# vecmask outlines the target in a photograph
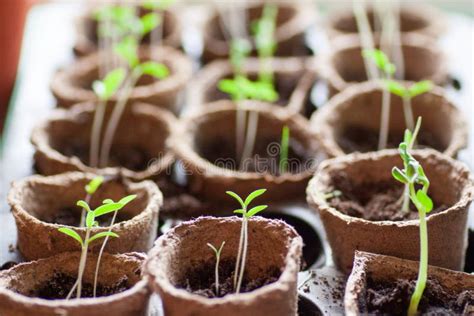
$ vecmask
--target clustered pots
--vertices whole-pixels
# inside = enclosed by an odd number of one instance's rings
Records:
[[[308,50],[305,46],[304,39],[306,29],[312,22],[312,10],[305,3],[291,3],[290,2],[276,2],[278,6],[278,13],[276,21],[276,27],[275,40],[277,45],[276,56],[299,56],[308,55]],[[242,13],[240,14],[246,17],[245,26],[247,28],[246,32],[250,35],[252,22],[261,17],[264,3],[255,3],[242,7],[237,6],[221,10],[213,9],[204,23],[204,44],[202,56],[203,63],[206,63],[219,58],[225,58],[229,56],[229,43],[226,38],[227,34],[222,28],[225,23],[229,23],[230,15]]]
[[[91,102],[78,105],[68,110],[57,110],[45,121],[35,128],[32,134],[31,140],[35,148],[35,166],[39,173],[46,175],[52,175],[70,171],[79,171],[113,175],[121,174],[128,178],[138,181],[145,179],[155,179],[167,176],[170,172],[174,159],[168,148],[169,146],[168,140],[176,123],[175,117],[170,113],[148,104],[134,104],[127,106],[125,113],[119,124],[112,146],[109,167],[98,169],[89,166],[89,151],[92,125],[96,103]],[[104,122],[108,122],[113,106],[109,105],[107,109]],[[128,130],[133,128],[133,133]]]
[[[317,75],[315,71],[308,68],[309,60],[295,57],[280,58],[276,57],[271,59],[271,65],[274,70],[275,82],[275,88],[279,95],[278,99],[275,103],[285,107],[290,111],[304,114],[311,113],[311,106],[309,96]],[[216,60],[205,66],[196,76],[190,86],[188,93],[190,102],[187,105],[187,113],[192,113],[201,110],[213,102],[224,99],[229,99],[229,96],[218,90],[218,84],[220,80],[232,77],[234,73],[231,63],[227,60]],[[243,67],[243,72],[249,77],[253,79],[259,74],[261,61],[257,58],[247,58]]]
[[[374,153],[352,154],[323,162],[310,183],[307,190],[308,202],[319,214],[323,223],[332,252],[333,261],[338,268],[347,273],[351,271],[355,251],[359,250],[413,260],[419,260],[419,222],[415,209],[408,214],[401,214],[401,206],[397,202],[403,191],[403,186],[392,177],[391,171],[394,166],[400,166],[401,160],[397,150],[386,150]],[[467,167],[463,164],[432,150],[415,151],[415,156],[422,166],[431,182],[429,193],[434,202],[434,209],[427,217],[429,248],[429,264],[455,270],[462,270],[465,257],[468,210],[474,196],[473,180]],[[328,199],[324,195],[339,189],[341,196]]]
[[[156,80],[149,76],[142,76],[138,82],[136,87],[133,88],[129,99],[132,102],[145,102],[171,111],[175,113],[179,112],[181,103],[180,98],[184,92],[185,86],[191,77],[192,73],[192,64],[189,58],[179,51],[173,48],[164,46],[156,47],[152,47],[142,46],[139,51],[139,57],[143,60],[154,60],[162,63],[167,66],[170,72],[169,76],[160,80]],[[80,58],[69,67],[59,70],[54,76],[51,83],[51,89],[59,107],[70,107],[75,104],[87,101],[96,101],[97,97],[92,89],[92,85],[93,81],[98,79],[102,76],[100,66],[104,61],[112,58],[113,52],[102,52],[94,53],[84,57]],[[115,101],[115,97],[111,97],[111,101]]]
[[[380,315],[385,314],[404,315],[408,307],[418,271],[418,262],[387,256],[371,254],[357,251],[354,262],[354,267],[346,285],[344,301],[346,315]],[[472,304],[474,299],[472,291],[474,287],[474,275],[430,266],[428,274],[429,276],[427,290],[423,297],[420,310],[421,314],[446,314],[469,315],[474,311]]]
[[[74,228],[81,236],[85,235],[86,228],[79,227],[81,208],[75,205],[77,200],[85,199],[86,194],[84,187],[93,179],[93,175],[80,172],[72,172],[50,177],[32,176],[13,183],[8,199],[18,230],[18,248],[23,257],[28,260],[33,260],[49,257],[61,252],[74,251],[81,249],[76,241],[63,235],[57,228],[65,226]],[[104,182],[100,188],[93,196],[90,203],[93,208],[107,198],[117,200],[128,194],[136,194],[137,198],[118,213],[118,219],[112,227],[113,231],[118,234],[119,238],[110,240],[105,250],[110,253],[145,252],[150,249],[156,237],[158,221],[158,214],[162,201],[162,195],[157,186],[151,181],[133,183],[125,179],[117,179]],[[103,227],[93,228],[93,233],[106,231],[111,218],[105,217]],[[93,251],[99,251],[101,242],[90,245]]]
[[[98,297],[91,298],[90,289],[94,276],[95,263],[97,256],[91,255],[85,269],[85,280],[88,288],[89,298],[80,299],[64,300],[75,279],[77,271],[77,264],[80,256],[80,252],[66,252],[44,259],[20,264],[8,270],[0,272],[0,314],[6,316],[26,316],[31,315],[44,316],[65,314],[72,316],[97,316],[110,313],[115,315],[134,316],[145,316],[148,308],[149,292],[146,280],[142,279],[141,268],[145,255],[134,253],[117,255],[105,254],[102,259],[103,268],[99,280],[99,288]]]
[[[311,119],[312,127],[328,149],[332,156],[340,156],[353,152],[365,152],[377,150],[377,144],[379,133],[382,107],[383,87],[379,82],[372,81],[353,85],[334,97],[321,109],[314,114]],[[431,148],[455,158],[459,151],[467,146],[467,138],[468,134],[467,123],[458,107],[452,103],[443,89],[439,87],[435,87],[430,91],[414,98],[411,105],[414,117],[422,117],[422,125],[418,139],[418,146]],[[402,109],[402,98],[393,94],[390,99],[390,113],[388,145],[394,149],[403,139],[405,124],[404,113]]]
[[[212,251],[207,247],[206,243],[217,245],[226,242],[221,255],[221,281],[230,277],[233,270],[239,242],[238,238],[241,227],[241,221],[235,217],[222,218],[202,217],[193,221],[185,222],[158,239],[145,265],[146,272],[149,276],[152,289],[159,293],[163,301],[164,310],[167,315],[296,315],[297,302],[296,283],[302,249],[302,240],[292,227],[279,220],[269,220],[258,217],[252,218],[249,222],[249,236],[250,242],[244,282],[251,291],[238,294],[227,294],[226,296],[212,299],[202,295],[213,285],[213,271],[215,262]],[[257,286],[256,290],[251,288]]]
[[[76,42],[74,46],[74,53],[78,56],[84,56],[93,53],[99,50],[98,28],[99,22],[93,17],[94,13],[94,9],[91,9],[82,16],[78,18],[76,25],[77,32],[76,35]],[[163,20],[160,32],[162,32],[162,44],[169,47],[180,48],[181,44],[181,33],[182,29],[180,21],[176,13],[172,10],[165,10],[163,13]],[[150,35],[147,35],[143,40],[143,44],[150,44]],[[142,9],[142,15],[149,12]]]
[[[219,193],[228,190],[233,191],[240,195],[245,195],[259,188],[267,188],[266,198],[270,201],[282,201],[304,199],[304,190],[318,163],[327,157],[326,151],[317,136],[312,133],[307,123],[299,114],[291,114],[279,107],[260,102],[250,101],[242,103],[241,109],[247,111],[256,111],[259,116],[259,126],[255,145],[254,156],[243,164],[246,169],[240,169],[238,159],[235,152],[236,107],[232,101],[221,100],[206,106],[206,110],[187,118],[183,121],[181,133],[176,133],[176,138],[172,143],[174,152],[186,171],[190,191],[205,201],[210,201],[218,206],[222,203],[227,204],[231,201],[225,194]],[[289,157],[290,167],[289,172],[282,174],[278,174],[278,157],[281,132],[284,125],[288,126],[291,132],[290,151]]]

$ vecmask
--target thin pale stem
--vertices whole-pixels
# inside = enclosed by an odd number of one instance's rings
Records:
[[[249,119],[246,136],[243,154],[242,155],[240,163],[240,168],[238,169],[241,169],[244,164],[245,164],[246,160],[250,158],[254,149],[257,134],[259,114],[255,111],[251,111],[249,115]]]
[[[405,184],[403,195],[403,201],[402,208],[402,212],[406,214],[407,213],[409,212],[410,199],[409,184]]]
[[[405,65],[401,41],[400,22],[400,5],[399,1],[393,1],[392,6],[392,11],[394,24],[393,28],[394,32],[393,37],[393,43],[392,47],[393,55],[393,59],[396,66],[396,70],[395,75],[399,80],[404,80],[404,69]]]
[[[411,105],[411,98],[409,97],[404,97],[403,100],[403,107],[405,120],[406,126],[409,130],[413,130],[414,128],[414,117]]]
[[[387,145],[389,131],[390,109],[390,93],[387,89],[383,89],[382,100],[381,123],[380,131],[379,132],[379,137],[378,150],[386,149]]]
[[[240,291],[243,279],[245,268],[247,254],[248,246],[248,220],[245,216],[244,219],[244,242],[242,254],[242,260],[240,268],[239,276],[236,289],[236,294],[240,293]]]
[[[240,234],[239,245],[236,262],[235,266],[234,279],[234,289],[236,289],[237,285],[237,281],[239,272],[240,264],[242,253],[244,238],[245,229],[244,226],[244,221],[245,219],[243,217],[242,222],[241,230]]]
[[[215,278],[216,286],[215,284],[216,290],[216,295],[218,298],[219,294],[219,269],[220,257],[220,253],[216,255],[216,259],[215,274]]]
[[[78,280],[76,280],[76,281],[68,294],[66,298],[66,300],[69,300],[72,296],[74,292],[77,288],[78,284]]]
[[[86,228],[86,235],[84,241],[84,246],[83,244],[81,255],[79,267],[78,276],[77,282],[78,282],[76,299],[77,298],[81,298],[82,286],[82,281],[85,268],[87,259],[88,246],[88,242],[90,235],[90,228]]]
[[[374,43],[370,25],[366,12],[365,8],[360,2],[360,0],[353,0],[353,8],[360,36],[361,43],[364,49],[373,50],[375,46]],[[378,72],[376,66],[369,59],[364,57],[364,62],[368,79],[371,80],[378,78]]]
[[[242,159],[244,143],[244,138],[247,114],[245,110],[241,108],[240,102],[237,101],[236,104],[237,108],[236,119],[236,162]]]
[[[90,149],[90,153],[89,162],[90,166],[94,168],[97,167],[99,160],[100,142],[100,138],[105,112],[106,105],[105,101],[101,100],[95,110],[92,128],[91,132]]]
[[[110,152],[115,134],[119,123],[126,106],[128,100],[133,88],[140,77],[140,73],[136,71],[132,71],[131,76],[127,83],[122,91],[118,100],[114,107],[112,114],[107,126],[103,140],[102,144],[100,160],[100,165],[102,168],[108,166]]]
[[[106,236],[104,239],[99,252],[97,260],[96,267],[94,275],[93,296],[94,297],[96,297],[97,284],[100,265],[102,256],[109,239],[109,236]],[[109,234],[112,230],[112,226],[114,225],[118,211],[118,210],[114,212],[108,231]]]

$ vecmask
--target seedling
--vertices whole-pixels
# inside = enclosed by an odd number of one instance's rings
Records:
[[[259,189],[249,194],[245,200],[245,201],[238,195],[230,190],[225,192],[232,197],[237,200],[241,207],[242,208],[234,210],[235,214],[242,214],[242,223],[239,244],[238,252],[236,261],[236,265],[234,275],[234,285],[235,293],[239,293],[240,291],[244,273],[248,246],[248,220],[253,216],[266,209],[269,205],[259,205],[249,209],[248,208],[251,202],[256,198],[260,196],[266,192],[266,189]]]
[[[409,135],[399,146],[400,155],[404,163],[403,171],[396,167],[392,168],[392,174],[395,179],[409,187],[409,195],[410,199],[417,208],[419,216],[420,238],[420,262],[418,276],[414,293],[413,292],[408,310],[408,316],[413,316],[417,314],[418,306],[423,294],[426,285],[428,270],[428,238],[426,216],[433,208],[433,202],[427,193],[429,188],[430,183],[421,165],[410,153],[410,137],[411,133],[408,129],[404,135]],[[417,190],[414,185],[422,185],[421,189]]]
[[[289,147],[290,131],[287,125],[286,125],[282,127],[282,132],[280,148],[279,170],[280,175],[286,173],[288,170],[288,157]]]
[[[101,176],[97,176],[92,179],[84,188],[87,194],[85,200],[88,204],[90,201],[93,195],[102,184],[105,178]],[[86,217],[86,209],[82,207],[80,222],[79,227],[83,227],[85,223]]]
[[[411,102],[412,98],[425,93],[429,91],[433,88],[433,84],[430,80],[425,80],[415,83],[409,87],[407,87],[400,83],[396,81],[391,80],[387,80],[385,83],[387,89],[393,94],[397,95],[402,98],[403,102],[403,107],[406,125],[409,130],[414,130],[414,124],[413,111],[411,106]]]
[[[104,240],[100,249],[96,265],[95,275],[94,276],[93,297],[96,297],[97,284],[100,265],[102,256],[109,239],[110,235],[106,235]],[[123,198],[118,202],[117,203],[121,205],[122,205],[120,209],[116,209],[113,214],[113,216],[107,232],[110,233],[112,232],[112,226],[114,225],[118,211],[124,207],[136,198],[136,195],[130,195]],[[108,199],[103,201],[104,204],[113,204],[115,203],[112,199]]]
[[[98,226],[98,222],[95,219],[99,217],[121,209],[124,205],[120,203],[105,203],[92,211],[90,207],[86,201],[81,200],[77,202],[77,206],[79,206],[87,211],[86,222],[86,230],[84,239],[75,231],[67,227],[62,227],[57,230],[75,240],[81,245],[81,254],[79,263],[77,280],[65,299],[69,299],[77,288],[76,298],[81,298],[82,286],[82,281],[87,259],[89,245],[96,240],[107,237],[112,237],[116,238],[120,236],[110,231],[101,232],[91,236],[91,232],[93,228]]]
[[[219,294],[219,266],[221,253],[225,244],[225,242],[224,240],[218,250],[216,247],[209,243],[207,243],[207,246],[212,249],[214,253],[216,258],[215,269],[215,285],[216,295],[218,298]]]
[[[390,93],[387,88],[384,88],[382,98],[382,108],[380,122],[379,140],[378,145],[378,150],[386,149],[387,144],[389,127],[390,109]],[[362,54],[364,58],[370,60],[381,70],[384,75],[384,80],[390,80],[396,69],[395,65],[390,62],[388,57],[380,50],[376,49],[371,50],[363,50]]]

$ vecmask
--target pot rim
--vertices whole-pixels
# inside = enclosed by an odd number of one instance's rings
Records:
[[[202,157],[194,150],[192,142],[194,133],[197,127],[205,121],[212,115],[218,115],[228,112],[235,112],[237,107],[231,100],[220,100],[206,104],[207,108],[197,113],[191,114],[182,121],[180,127],[180,132],[175,134],[175,138],[172,142],[172,149],[178,159],[207,178],[231,178],[242,181],[257,180],[264,180],[271,183],[280,184],[284,182],[298,182],[311,176],[316,169],[316,165],[296,174],[288,173],[276,176],[269,173],[245,172],[222,168],[215,165],[211,162]],[[253,111],[266,116],[270,119],[290,123],[286,125],[298,126],[309,136],[307,140],[312,144],[308,151],[312,152],[313,159],[319,151],[327,156],[327,151],[319,138],[310,129],[305,119],[298,114],[289,112],[278,106],[258,101],[248,100],[241,103],[240,107],[248,111]]]
[[[327,213],[349,224],[356,225],[362,225],[376,227],[395,227],[399,228],[406,227],[418,227],[419,223],[418,219],[398,221],[385,220],[381,221],[373,221],[362,218],[347,215],[332,207],[323,199],[319,195],[320,190],[317,188],[326,187],[322,180],[335,165],[352,163],[356,163],[362,161],[371,161],[376,162],[390,157],[399,156],[398,149],[387,149],[378,152],[364,153],[355,153],[327,160],[322,162],[314,176],[310,181],[306,190],[308,204],[316,206],[320,211],[312,210],[317,213],[322,212]],[[426,219],[428,223],[450,212],[455,212],[461,209],[466,209],[474,197],[474,179],[468,168],[465,164],[431,149],[423,149],[419,150],[413,150],[413,154],[423,159],[431,158],[445,163],[451,166],[452,170],[456,170],[458,174],[467,174],[466,183],[461,196],[457,200],[457,202],[440,212],[429,215]]]
[[[348,88],[332,97],[324,106],[313,114],[310,120],[311,127],[329,150],[332,156],[338,156],[347,155],[337,143],[331,133],[326,130],[333,127],[328,123],[335,118],[337,114],[341,114],[337,110],[345,104],[350,103],[353,98],[357,96],[383,90],[378,80],[372,80],[351,85]],[[453,123],[453,134],[450,143],[443,153],[451,157],[455,156],[459,151],[467,146],[468,136],[468,126],[464,117],[451,99],[446,93],[444,89],[438,86],[434,86],[427,94],[435,96],[446,101],[441,103],[439,107],[450,108]],[[415,82],[409,81],[397,81],[406,84],[412,84]]]
[[[152,272],[160,269],[151,267],[159,258],[160,248],[168,248],[174,245],[170,243],[166,243],[165,237],[173,236],[176,230],[185,228],[191,225],[198,225],[203,222],[210,221],[214,221],[218,223],[235,222],[241,220],[237,216],[223,217],[201,216],[196,219],[183,222],[168,232],[157,239],[153,248],[149,253],[148,257],[144,264],[145,274],[149,276],[150,287],[158,286],[163,290],[164,289],[174,297],[181,299],[190,300],[209,307],[223,305],[233,302],[245,302],[260,296],[275,292],[284,291],[288,290],[292,274],[299,271],[299,267],[296,263],[294,257],[297,253],[299,248],[301,250],[303,243],[302,239],[292,227],[281,220],[275,219],[268,219],[258,216],[250,218],[252,222],[263,223],[276,222],[284,229],[289,231],[293,236],[288,244],[288,250],[285,256],[284,265],[280,276],[277,281],[256,289],[250,292],[240,293],[239,294],[233,293],[220,297],[211,299],[176,287],[166,278],[159,272]]]
[[[160,123],[168,134],[165,140],[163,149],[164,155],[157,161],[148,165],[145,170],[134,171],[121,166],[117,167],[94,168],[87,165],[75,156],[67,156],[52,147],[49,141],[49,134],[48,127],[52,121],[77,121],[82,113],[89,113],[94,111],[95,103],[90,101],[77,104],[69,109],[55,109],[50,116],[35,127],[32,132],[30,140],[34,147],[36,152],[40,152],[57,162],[74,167],[78,171],[108,175],[121,175],[138,181],[158,176],[173,164],[175,160],[174,156],[170,148],[169,142],[173,135],[178,120],[171,112],[143,102],[135,102],[131,104],[130,110],[135,113],[152,117]]]
[[[7,199],[10,206],[15,217],[18,216],[35,225],[41,226],[50,229],[56,229],[60,227],[66,227],[74,229],[77,233],[85,233],[86,228],[47,222],[39,219],[28,212],[23,205],[23,191],[28,184],[34,182],[49,185],[57,183],[66,180],[66,184],[73,182],[78,182],[82,180],[91,180],[97,175],[90,173],[78,172],[69,172],[50,176],[34,175],[12,182],[11,188],[8,194]],[[124,186],[130,189],[148,193],[148,200],[145,207],[135,216],[123,222],[118,222],[111,226],[114,230],[125,230],[136,223],[145,219],[148,214],[158,213],[163,201],[163,196],[161,192],[154,182],[147,180],[140,182],[134,182],[123,178]],[[91,232],[96,233],[109,230],[110,226],[96,227],[92,228]]]
[[[87,298],[64,300],[66,299],[56,300],[43,299],[36,297],[29,297],[15,292],[9,289],[0,286],[0,297],[4,296],[14,303],[26,306],[35,306],[50,308],[61,308],[94,306],[98,306],[105,304],[117,302],[125,298],[131,297],[136,295],[143,291],[149,292],[147,285],[148,280],[146,276],[145,276],[130,288],[122,292],[106,296],[94,298]],[[51,261],[55,261],[59,257],[64,257],[76,252],[64,252],[56,255],[52,257],[40,259],[33,261],[20,263],[7,270],[0,271],[0,277],[8,273],[12,273],[16,268],[31,265],[47,264]],[[112,255],[104,252],[104,257],[114,257],[119,259],[134,258],[143,261],[146,257],[142,253],[133,253]]]

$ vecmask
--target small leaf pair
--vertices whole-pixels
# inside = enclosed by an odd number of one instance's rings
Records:
[[[385,83],[386,89],[390,91],[393,94],[400,96],[401,98],[405,98],[410,99],[427,92],[433,88],[433,84],[430,80],[425,80],[415,83],[409,87],[407,87],[400,83],[396,81],[390,80],[386,80]]]
[[[226,191],[227,194],[231,196],[238,201],[241,207],[241,209],[234,210],[234,213],[239,214],[241,214],[247,218],[249,218],[255,215],[264,210],[269,206],[267,205],[262,205],[256,206],[248,210],[248,207],[253,200],[266,192],[266,189],[259,189],[249,194],[245,200],[245,201],[237,194],[231,191]]]

